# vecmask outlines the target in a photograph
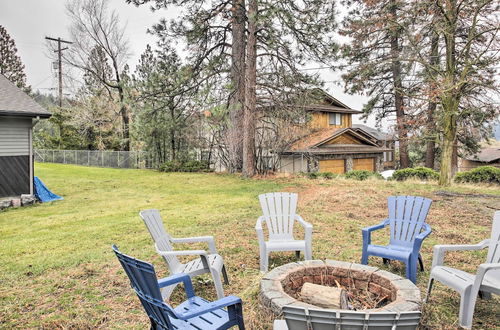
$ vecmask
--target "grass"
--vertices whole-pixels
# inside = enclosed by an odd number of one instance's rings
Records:
[[[257,241],[254,226],[260,212],[257,197],[260,193],[283,190],[299,192],[299,213],[314,225],[313,254],[316,259],[326,258],[358,262],[361,255],[361,228],[379,222],[386,214],[386,196],[401,194],[420,195],[434,199],[428,219],[434,232],[425,242],[422,250],[427,271],[418,274],[418,287],[425,293],[434,243],[476,243],[489,236],[493,209],[500,209],[500,192],[498,187],[474,186],[454,186],[447,190],[459,193],[455,197],[436,194],[441,188],[432,183],[423,184],[416,182],[355,181],[346,179],[314,180],[303,178],[279,178],[246,180],[236,176],[217,174],[160,173],[152,171],[107,169],[51,164],[36,164],[36,174],[55,192],[63,196],[65,200],[0,212],[0,328],[132,328],[141,329],[147,326],[148,320],[110,248],[111,244],[117,244],[123,252],[152,262],[162,277],[167,274],[163,260],[155,254],[149,235],[138,214],[141,209],[156,208],[160,210],[167,228],[175,236],[214,235],[220,255],[224,256],[230,278],[230,285],[225,286],[226,293],[243,297],[246,324],[249,329],[269,329],[273,320],[260,308],[257,298],[260,278]],[[430,303],[424,307],[423,328],[456,328],[458,324],[459,295],[437,283]],[[499,328],[500,305],[498,297],[488,301],[478,300],[474,321],[475,328]],[[484,251],[477,253],[451,253],[446,260],[448,264],[473,272],[485,257]],[[213,300],[216,292],[206,275],[194,283],[197,294]],[[270,267],[296,260],[292,252],[272,254]],[[385,267],[380,260],[372,258],[369,263],[404,276],[404,267],[397,262]],[[377,233],[375,242],[383,242],[384,233]],[[181,299],[180,292],[175,292],[174,301]],[[461,194],[482,194],[476,197]],[[196,244],[194,248],[206,248]]]

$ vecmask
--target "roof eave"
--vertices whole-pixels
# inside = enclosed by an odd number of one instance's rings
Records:
[[[4,116],[4,117],[8,116],[13,117],[27,117],[34,118],[38,117],[43,118],[49,118],[53,115],[49,113],[31,113],[25,112],[5,111],[0,111],[0,116]]]

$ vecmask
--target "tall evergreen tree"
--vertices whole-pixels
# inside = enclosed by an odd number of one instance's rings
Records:
[[[343,2],[350,9],[343,22],[342,35],[349,37],[350,41],[342,47],[342,56],[346,61],[347,73],[342,76],[346,86],[346,90],[352,93],[360,93],[365,92],[370,98],[363,110],[367,114],[375,113],[378,121],[394,115],[396,119],[396,128],[399,144],[399,161],[402,168],[409,167],[408,144],[408,127],[407,112],[408,102],[404,97],[410,66],[403,61],[407,41],[405,37],[404,28],[407,24],[405,20],[406,5],[404,1],[398,0],[368,1],[364,0],[348,0]]]
[[[153,28],[158,35],[167,35],[171,38],[183,37],[195,69],[202,64],[206,70],[200,71],[208,77],[219,76],[222,83],[229,87],[226,94],[228,102],[229,116],[225,145],[229,152],[227,165],[230,171],[241,170],[242,156],[242,146],[247,144],[251,151],[252,132],[245,132],[241,112],[243,106],[248,109],[254,118],[258,118],[255,113],[258,103],[257,97],[275,103],[296,93],[290,93],[294,89],[307,88],[300,83],[310,83],[312,78],[298,69],[308,61],[319,60],[323,62],[330,60],[333,49],[332,32],[335,26],[335,18],[334,1],[309,0],[305,1],[252,1],[248,4],[257,8],[256,14],[250,14],[245,2],[241,0],[225,1],[192,1],[182,2],[184,13],[180,19],[173,22],[162,21]],[[175,0],[128,0],[138,5],[153,1],[157,9],[179,4]],[[249,16],[257,18],[255,22],[259,27],[251,37],[255,39],[248,43],[248,32],[251,25],[248,21]],[[252,74],[246,65],[247,57],[255,47],[255,65]],[[255,75],[255,86],[246,86],[248,79],[251,75]],[[252,110],[245,103],[248,95],[254,95],[250,101]],[[247,137],[246,142],[242,143],[243,136]],[[247,160],[248,165],[256,163]]]
[[[161,39],[159,43],[160,48],[155,51],[148,45],[140,60],[133,78],[133,82],[136,104],[134,111],[136,118],[134,125],[134,131],[138,141],[144,143],[144,147],[157,159],[162,162],[169,160],[184,160],[188,158],[191,150],[190,143],[195,128],[190,126],[192,116],[196,113],[195,108],[197,85],[192,78],[192,67],[183,63],[173,47],[167,42]]]
[[[26,85],[26,76],[24,71],[25,67],[17,53],[17,49],[14,40],[10,36],[7,31],[4,27],[0,25],[0,73],[4,75],[8,79],[18,87],[23,89],[30,90]]]

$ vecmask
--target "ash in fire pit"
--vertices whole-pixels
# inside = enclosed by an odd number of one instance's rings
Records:
[[[348,300],[348,308],[344,308],[370,313],[377,312],[389,312],[420,311],[421,298],[419,289],[410,281],[394,274],[372,267],[353,263],[329,260],[324,262],[319,260],[292,263],[276,268],[264,276],[261,282],[260,298],[263,305],[269,308],[277,315],[281,315],[283,306],[290,306],[308,308],[322,308],[317,305],[312,305],[310,299],[303,299],[300,293],[305,283],[311,283],[336,288],[341,288],[346,291]],[[341,308],[332,308],[337,310]]]

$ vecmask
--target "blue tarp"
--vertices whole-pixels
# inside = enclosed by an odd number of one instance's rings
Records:
[[[34,177],[34,181],[35,195],[37,199],[41,202],[48,202],[57,200],[61,200],[64,198],[51,192],[45,185],[38,177]]]

